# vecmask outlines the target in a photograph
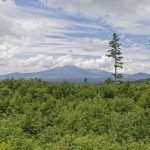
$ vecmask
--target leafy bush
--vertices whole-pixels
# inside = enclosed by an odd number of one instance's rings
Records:
[[[150,149],[150,92],[150,82],[144,83],[145,82],[135,83],[127,82],[121,83],[118,87],[118,96],[114,98],[114,86],[112,80],[107,80],[106,82],[98,84],[75,84],[67,82],[56,84],[39,80],[5,80],[0,82],[0,150],[44,150],[91,150],[146,150]]]

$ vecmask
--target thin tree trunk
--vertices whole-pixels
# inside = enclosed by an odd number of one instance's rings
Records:
[[[116,56],[115,59],[115,98],[117,95],[117,69]]]
[[[115,98],[117,95],[117,76],[116,78],[117,72],[117,68],[115,66]]]

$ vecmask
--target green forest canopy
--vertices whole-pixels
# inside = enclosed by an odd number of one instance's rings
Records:
[[[56,84],[39,80],[5,80],[0,82],[0,150],[150,150],[150,83],[149,81],[138,83],[125,82],[118,85],[118,96],[114,98],[114,88],[113,81],[108,80],[103,83],[95,84],[88,84],[88,81],[84,84],[75,84],[67,82]]]

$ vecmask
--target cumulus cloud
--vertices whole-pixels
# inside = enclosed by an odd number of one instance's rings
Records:
[[[49,55],[40,54],[35,56],[19,59],[21,58],[12,58],[11,60],[10,58],[4,68],[1,64],[0,69],[1,69],[3,73],[10,73],[15,71],[16,72],[35,72],[45,70],[49,70],[47,69],[58,67],[62,67],[68,65],[74,65],[81,68],[86,69],[92,69],[103,70],[112,72],[114,71],[114,67],[112,62],[113,60],[109,58],[105,55],[101,57],[93,57],[89,56],[85,57],[74,55]],[[132,58],[128,58],[127,55],[124,55],[124,68],[123,70],[119,70],[123,73],[130,73],[141,72],[145,72],[147,71],[147,67],[149,63],[148,61],[146,64],[145,60],[140,59],[137,64],[137,60]],[[135,56],[136,58],[136,53]]]
[[[62,67],[68,65],[74,65],[83,68],[87,68],[91,69],[94,68],[100,70],[100,69],[103,70],[109,71],[113,68],[110,60],[106,57],[105,56],[100,58],[91,58],[87,59],[83,58],[78,58],[71,55],[65,55],[57,57],[56,56],[38,55],[36,56],[24,59],[19,59],[15,58],[10,60],[7,65],[6,67],[5,65],[5,70],[3,70],[3,72],[8,73],[12,72],[12,70],[18,71],[21,72],[33,72],[38,71],[45,70],[56,67]],[[8,71],[8,68],[12,68],[10,69]]]

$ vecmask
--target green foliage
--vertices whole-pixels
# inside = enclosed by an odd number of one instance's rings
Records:
[[[119,39],[119,34],[118,36],[115,32],[112,37],[112,39],[109,43],[110,50],[109,48],[108,53],[106,56],[111,57],[114,61],[114,70],[115,70],[113,75],[115,79],[115,96],[118,94],[117,89],[118,91],[117,86],[118,82],[119,84],[123,81],[121,80],[123,76],[120,72],[119,74],[119,71],[118,69],[123,69],[123,64],[122,60],[123,58],[120,46],[122,45],[119,43],[120,37]]]
[[[97,84],[96,85],[87,83],[81,84],[75,84],[64,81],[63,83],[56,84],[39,80],[5,80],[0,82],[0,150],[79,150],[150,150],[150,82],[137,83],[125,82],[118,85],[118,96],[115,97],[114,85],[113,81],[109,79],[103,83]]]
[[[115,33],[114,32],[112,39],[109,43],[110,50],[108,50],[108,52],[107,56],[113,58],[115,63],[114,65],[115,71],[116,72],[112,75],[114,75],[115,79],[120,79],[122,78],[122,74],[118,73],[117,70],[119,68],[123,69],[121,68],[123,68],[122,64],[123,65],[122,59],[124,58],[120,55],[122,55],[120,46],[122,45],[120,44],[119,43],[119,39],[120,41],[119,35],[118,35]]]

